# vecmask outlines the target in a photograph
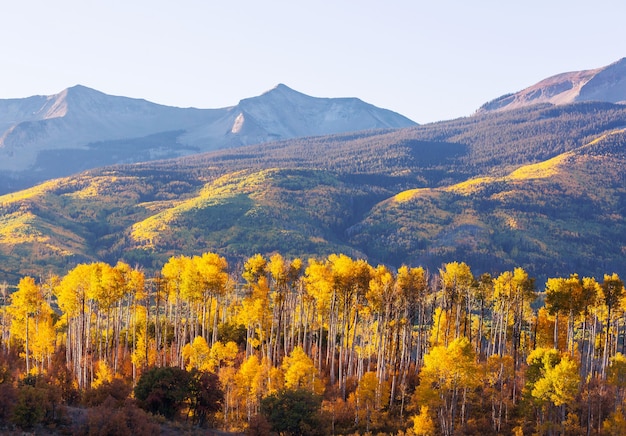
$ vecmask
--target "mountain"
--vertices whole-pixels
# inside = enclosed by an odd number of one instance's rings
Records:
[[[521,265],[542,284],[542,279],[559,274],[601,277],[605,273],[622,273],[626,260],[626,181],[623,170],[626,163],[626,105],[585,102],[553,107],[540,105],[401,129],[344,133],[253,145],[166,160],[102,168],[46,182],[29,189],[0,196],[0,276],[15,281],[20,274],[44,275],[52,271],[61,273],[81,261],[104,260],[113,263],[121,259],[150,271],[160,268],[170,256],[216,251],[236,263],[256,253],[308,257],[340,252],[397,267],[404,263],[438,269],[443,262],[466,261],[476,273],[495,273]]]
[[[40,143],[56,147],[58,138],[66,138],[58,149],[41,147],[34,160],[51,168],[59,162],[91,163],[124,162],[46,181],[30,188],[0,195],[0,279],[15,281],[24,273],[43,277],[51,272],[62,273],[80,262],[123,260],[153,273],[171,256],[215,251],[237,263],[256,253],[306,257],[342,253],[393,266],[420,265],[436,271],[444,262],[465,261],[475,273],[498,273],[521,265],[540,284],[548,277],[575,274],[600,278],[606,273],[625,275],[626,247],[626,105],[608,101],[541,102],[498,110],[482,110],[470,117],[399,129],[392,122],[407,119],[351,99],[316,99],[279,86],[261,96],[241,101],[236,107],[210,110],[167,108],[143,101],[108,96],[79,86],[57,96],[1,102],[0,121],[5,130],[2,153]],[[562,76],[582,82],[575,96],[599,96],[606,87],[617,102],[624,60],[603,69]],[[110,126],[121,136],[88,143]],[[140,151],[151,158],[175,155],[180,157],[134,163]],[[363,130],[362,120],[387,128]],[[340,132],[340,126],[358,126],[358,131]],[[316,135],[321,124],[333,134]],[[163,130],[149,132],[156,119]],[[200,154],[204,147],[225,147]],[[19,132],[24,142],[14,140]]]
[[[237,106],[219,109],[176,108],[160,105],[143,100],[109,95],[79,85],[67,89],[56,95],[0,100],[0,194],[40,181],[106,165],[139,162],[188,155],[217,149],[298,137],[324,135],[361,130],[396,128],[416,125],[412,121],[396,113],[373,106],[355,98],[314,98],[295,91],[282,84],[259,96],[242,100]]]
[[[534,85],[513,94],[507,94],[483,105],[477,112],[483,112],[509,110],[536,104],[543,104],[562,105],[576,102],[593,101],[626,104],[626,57],[605,67],[589,70],[564,73],[553,76],[543,80]]]
[[[607,273],[623,270],[626,244],[626,183],[622,169],[626,163],[626,129],[618,129],[601,135],[589,142],[545,161],[524,165],[502,176],[482,176],[436,188],[418,188],[400,192],[373,207],[362,220],[347,231],[350,236],[349,242],[371,256],[396,264],[411,258],[418,264],[437,265],[454,259],[469,260],[471,266],[481,271],[501,271],[522,267],[544,279],[548,276],[566,277],[575,272],[600,278],[603,271]]]

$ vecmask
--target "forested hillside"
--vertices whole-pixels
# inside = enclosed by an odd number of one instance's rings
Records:
[[[437,188],[420,188],[402,192],[376,205],[363,220],[348,230],[352,243],[374,258],[397,264],[410,259],[412,263],[433,265],[453,259],[469,259],[482,271],[500,271],[520,266],[545,279],[545,274],[567,275],[576,271],[594,275],[603,270],[619,271],[624,269],[625,228],[626,184],[624,146],[626,142],[626,130],[617,130],[599,137],[587,144],[542,162],[522,166],[503,176],[482,176],[459,183]]]
[[[258,145],[174,160],[106,168],[44,183],[38,187],[0,197],[1,218],[0,257],[4,278],[16,282],[22,273],[44,276],[50,269],[60,274],[82,260],[115,262],[120,259],[152,270],[172,255],[215,251],[236,263],[252,252],[305,256],[342,252],[397,267],[404,263],[435,269],[443,262],[464,260],[482,272],[495,273],[514,266],[523,266],[536,278],[575,271],[592,277],[621,268],[625,260],[623,179],[625,108],[615,104],[583,103],[564,107],[541,106],[496,114],[488,114],[406,129],[363,132]]]

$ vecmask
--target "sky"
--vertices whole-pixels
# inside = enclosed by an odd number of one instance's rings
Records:
[[[108,94],[144,99],[173,107],[223,108],[236,105],[241,99],[256,96],[281,83],[312,97],[353,97],[399,113],[421,124],[469,116],[484,103],[505,94],[518,91],[558,73],[603,67],[626,56],[626,3],[622,0],[527,0],[521,3],[498,0],[332,0],[236,0],[54,0],[3,1],[0,7],[0,99],[55,94],[78,83]]]

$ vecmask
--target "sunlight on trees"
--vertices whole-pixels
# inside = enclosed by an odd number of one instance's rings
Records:
[[[119,391],[106,405],[121,408],[132,385],[140,406],[169,420],[183,420],[235,432],[282,428],[278,416],[269,412],[268,405],[296,400],[303,410],[283,409],[284,417],[309,432],[408,434],[493,434],[605,432],[618,435],[623,427],[626,396],[626,296],[618,274],[605,275],[602,281],[576,275],[549,278],[540,292],[522,267],[492,275],[475,276],[468,264],[451,261],[432,273],[420,267],[403,266],[396,270],[338,253],[322,259],[288,259],[279,254],[251,256],[236,272],[221,255],[207,253],[194,256],[173,256],[151,277],[123,262],[79,264],[62,277],[51,276],[40,282],[24,276],[12,292],[4,292],[0,312],[0,391],[8,400],[0,399],[0,419],[26,427],[49,421],[50,405],[82,401],[89,407],[104,407],[106,392]],[[110,418],[121,421],[123,416],[111,409]],[[25,400],[38,402],[29,407]]]

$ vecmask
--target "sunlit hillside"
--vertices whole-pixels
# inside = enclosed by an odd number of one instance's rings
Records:
[[[45,276],[52,270],[60,274],[82,260],[126,261],[152,270],[172,255],[217,251],[231,260],[242,259],[254,252],[306,256],[323,256],[333,252],[350,253],[393,266],[407,263],[434,268],[447,261],[466,260],[482,271],[495,271],[518,264],[539,277],[576,270],[591,276],[607,268],[619,270],[626,260],[623,248],[624,184],[623,168],[626,109],[618,105],[585,103],[557,108],[540,106],[502,113],[486,114],[400,130],[381,130],[293,140],[239,148],[185,158],[105,168],[58,180],[0,197],[1,218],[0,247],[2,277],[14,282],[24,273]]]
[[[373,187],[351,186],[339,180],[336,175],[325,171],[268,169],[259,171],[243,170],[223,176],[205,185],[192,197],[184,201],[172,201],[170,206],[133,225],[130,231],[130,246],[135,248],[134,253],[157,253],[159,257],[175,254],[182,251],[199,252],[210,249],[218,251],[235,259],[247,250],[254,253],[269,253],[279,251],[296,256],[311,256],[327,254],[336,251],[357,253],[352,247],[343,243],[339,237],[341,230],[355,220],[359,208],[386,194],[382,189]]]
[[[413,264],[427,263],[433,265],[451,258],[464,259],[486,271],[501,270],[519,265],[543,277],[548,273],[566,275],[582,269],[592,274],[603,269],[620,270],[623,266],[626,241],[623,235],[626,230],[626,181],[623,169],[626,164],[625,152],[626,136],[624,130],[617,130],[600,136],[578,148],[542,162],[522,166],[504,176],[482,177],[439,188],[417,189],[402,192],[374,207],[364,220],[353,227],[350,241],[373,257],[397,262],[408,261]]]

